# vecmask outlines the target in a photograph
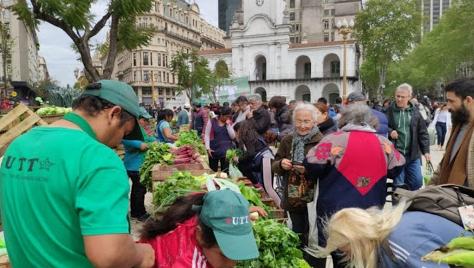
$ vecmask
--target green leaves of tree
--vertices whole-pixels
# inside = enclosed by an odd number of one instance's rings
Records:
[[[22,20],[33,29],[36,29],[40,21],[48,22],[64,31],[70,37],[77,49],[80,55],[85,68],[85,72],[86,76],[89,81],[95,81],[102,78],[109,79],[112,73],[117,52],[121,49],[134,49],[143,45],[147,45],[155,31],[150,27],[143,27],[136,24],[136,17],[149,12],[154,2],[153,0],[109,0],[109,5],[105,15],[96,21],[91,11],[91,6],[98,0],[20,0],[14,5],[13,9],[18,16]],[[104,71],[102,77],[92,64],[90,39],[96,35],[104,28],[109,20],[110,30],[108,44],[107,61],[104,67]]]
[[[171,72],[176,75],[178,79],[178,92],[184,92],[191,101],[195,98],[199,97],[204,93],[208,93],[210,90],[212,82],[211,72],[208,67],[208,60],[199,56],[195,50],[189,53],[181,51],[173,56],[171,63]]]
[[[421,15],[417,9],[417,0],[369,0],[366,4],[366,8],[356,16],[356,22],[354,34],[362,46],[364,58],[366,62],[361,70],[362,76],[374,78],[374,73],[378,74],[377,84],[379,89],[384,85],[388,66],[392,62],[400,59],[413,47],[420,30]],[[374,86],[374,81],[371,81],[370,86]]]

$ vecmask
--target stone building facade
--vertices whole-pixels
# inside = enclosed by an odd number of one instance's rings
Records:
[[[144,25],[154,27],[156,32],[148,46],[130,51],[124,51],[118,55],[115,65],[113,77],[130,84],[135,90],[141,102],[146,105],[158,105],[162,107],[183,106],[184,99],[176,95],[177,79],[171,72],[170,67],[172,57],[179,51],[186,51],[223,48],[225,32],[205,21],[200,15],[200,10],[198,4],[190,4],[183,0],[156,0],[150,12],[140,17],[138,23]]]
[[[210,67],[214,68],[217,61],[222,60],[226,62],[233,77],[249,77],[250,93],[257,93],[267,100],[276,95],[285,96],[289,100],[303,100],[313,102],[323,96],[334,104],[336,98],[343,95],[343,87],[344,41],[306,41],[302,43],[292,43],[290,39],[293,35],[286,1],[282,0],[263,1],[259,0],[244,0],[242,10],[237,13],[233,24],[230,29],[231,48],[201,51],[201,55],[209,60]],[[355,90],[360,90],[359,71],[359,64],[360,55],[357,45],[352,39],[346,42],[346,62],[348,83],[346,95]]]

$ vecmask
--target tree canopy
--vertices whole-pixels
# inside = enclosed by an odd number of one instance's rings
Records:
[[[365,9],[357,14],[354,34],[362,46],[364,61],[361,71],[361,76],[369,79],[365,85],[372,87],[377,86],[373,90],[378,91],[378,96],[382,95],[389,65],[394,61],[400,60],[414,45],[420,33],[421,17],[417,8],[417,0],[369,0],[366,4]]]
[[[97,20],[91,10],[92,5],[98,0],[19,0],[13,7],[14,12],[32,29],[36,29],[41,22],[47,22],[64,31],[71,39],[79,52],[81,60],[84,65],[86,76],[89,81],[96,81],[100,79],[106,79],[110,78],[112,74],[117,53],[121,49],[133,49],[143,45],[147,45],[154,32],[151,28],[137,25],[136,20],[138,16],[150,11],[152,6],[153,0],[109,0],[106,12],[102,17]],[[90,40],[98,34],[108,23],[110,26],[108,37],[108,50],[102,76],[94,67],[92,61]]]
[[[465,70],[472,70],[474,59],[474,30],[472,27],[472,14],[474,14],[474,1],[456,1],[449,10],[445,12],[438,25],[429,33],[425,35],[420,45],[402,61],[398,65],[400,72],[399,76],[405,76],[407,81],[413,84],[415,88],[423,90],[432,89],[438,84],[446,83],[447,81],[470,75]]]
[[[181,51],[173,56],[171,63],[171,72],[178,77],[178,93],[183,91],[191,102],[196,98],[200,97],[203,94],[209,93],[212,85],[212,73],[208,67],[208,60],[198,55],[197,51],[193,51],[189,53]]]

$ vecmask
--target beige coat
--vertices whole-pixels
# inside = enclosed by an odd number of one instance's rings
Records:
[[[467,186],[473,188],[474,188],[474,134],[472,134],[469,144],[469,147],[467,161],[466,166],[467,182]],[[431,180],[430,184],[432,185],[436,185],[440,184],[440,179],[439,174],[441,174],[440,170],[441,166],[441,161]],[[450,157],[445,154],[443,157]],[[452,138],[454,137],[450,137],[450,139]]]

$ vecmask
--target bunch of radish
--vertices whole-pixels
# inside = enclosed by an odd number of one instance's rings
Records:
[[[174,156],[173,160],[175,165],[178,164],[183,164],[198,163],[199,161],[199,153],[198,153],[194,150],[192,146],[186,145],[183,146],[171,149],[171,152]]]

